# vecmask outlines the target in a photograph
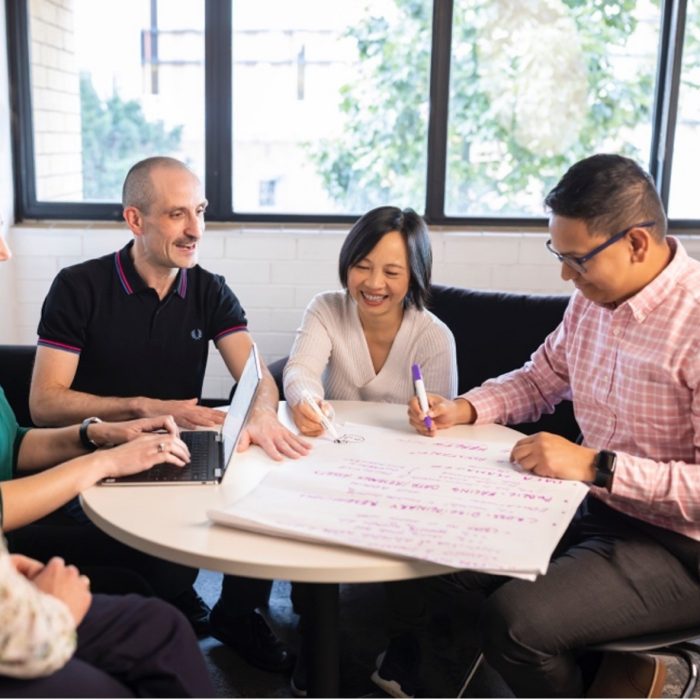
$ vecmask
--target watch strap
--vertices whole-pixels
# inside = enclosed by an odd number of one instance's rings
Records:
[[[596,456],[594,467],[595,467],[595,478],[592,485],[605,488],[610,492],[615,471],[617,457],[616,453],[608,450],[601,450]]]
[[[99,445],[90,438],[88,434],[88,428],[91,424],[103,422],[97,417],[88,417],[81,422],[79,430],[79,438],[83,447],[89,451],[93,451],[99,448]]]

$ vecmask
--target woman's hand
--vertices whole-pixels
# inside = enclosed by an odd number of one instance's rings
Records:
[[[89,437],[100,446],[119,445],[136,439],[146,434],[151,434],[157,431],[163,431],[176,439],[179,435],[179,430],[172,415],[161,415],[161,416],[118,422],[108,422],[94,423],[89,426]]]
[[[77,626],[82,621],[90,606],[92,599],[90,591],[90,582],[87,576],[81,575],[76,567],[71,565],[67,566],[62,558],[54,557],[31,579],[39,590],[60,600],[67,606],[73,617]]]
[[[183,466],[190,462],[190,453],[185,443],[177,437],[169,433],[147,433],[111,449],[98,451],[87,456],[101,464],[101,478],[126,476],[144,471],[157,464],[165,462],[178,466]]]
[[[310,407],[306,401],[303,400],[291,408],[293,418],[296,425],[300,432],[304,435],[312,437],[320,436],[324,431],[324,427],[315,411]],[[335,414],[334,410],[331,404],[323,400],[319,400],[318,403],[320,409],[328,418],[332,420]]]
[[[21,554],[10,554],[10,558],[15,569],[19,573],[29,580],[33,580],[36,575],[44,568],[44,563]]]

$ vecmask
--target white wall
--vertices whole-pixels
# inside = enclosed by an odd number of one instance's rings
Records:
[[[338,287],[336,268],[338,255],[347,227],[291,228],[236,227],[222,224],[210,224],[202,243],[201,264],[209,270],[224,275],[246,309],[251,331],[268,362],[287,354],[306,305],[316,292]],[[559,267],[544,248],[546,233],[484,233],[436,229],[431,231],[435,261],[434,282],[477,288],[545,293],[570,292],[570,287],[559,279]],[[15,254],[14,265],[15,278],[12,296],[18,311],[14,332],[19,343],[35,343],[41,304],[56,273],[64,266],[116,250],[129,240],[130,234],[124,226],[113,224],[26,224],[12,227],[10,241]],[[226,397],[232,383],[220,357],[213,351],[205,380],[204,395],[210,397]],[[700,237],[683,240],[694,255],[700,259]]]

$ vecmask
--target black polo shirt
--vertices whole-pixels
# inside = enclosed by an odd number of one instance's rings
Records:
[[[38,332],[41,345],[79,354],[80,358],[72,389],[103,396],[143,396],[162,399],[183,399],[200,397],[208,354],[208,341],[248,329],[245,314],[238,300],[223,278],[197,266],[179,271],[172,289],[161,302],[154,289],[148,287],[135,270],[130,253],[133,241],[118,252],[63,269],[56,278],[44,302]]]

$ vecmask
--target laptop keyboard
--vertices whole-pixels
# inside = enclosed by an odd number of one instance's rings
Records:
[[[184,467],[179,467],[166,462],[155,465],[149,472],[149,481],[210,481],[214,466],[218,466],[220,450],[219,443],[216,439],[217,432],[209,431],[182,431],[180,437],[190,450],[191,462]]]

